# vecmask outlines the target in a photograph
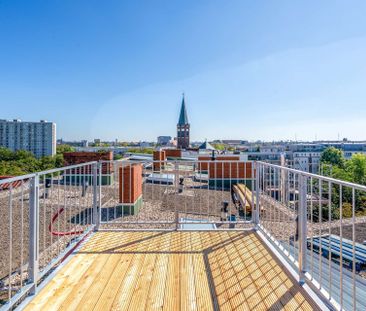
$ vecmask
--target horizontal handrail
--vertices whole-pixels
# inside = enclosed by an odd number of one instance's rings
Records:
[[[43,171],[38,172],[24,175],[16,176],[8,178],[2,179],[0,181],[0,185],[7,183],[12,183],[12,182],[24,180],[32,178],[38,175],[45,175],[54,173],[62,171],[74,169],[90,165],[97,163],[96,161],[91,161],[93,162],[88,162],[79,164],[62,167]]]
[[[63,171],[74,169],[81,167],[92,165],[98,163],[97,161],[90,161],[92,162],[87,162],[79,164],[72,165],[59,168],[52,169],[44,171],[38,172],[35,174],[41,175],[50,174],[58,172]]]
[[[30,174],[17,176],[12,177],[3,179],[0,180],[0,185],[8,183],[16,182],[17,181],[26,180],[32,178],[36,176],[36,173],[34,173]]]
[[[311,173],[302,171],[287,167],[269,163],[258,161],[257,163],[264,166],[271,167],[283,170],[300,175],[308,177],[312,177],[324,181],[330,182],[334,184],[339,184],[343,186],[348,187],[354,188],[361,191],[366,191],[366,186],[365,186],[358,184],[337,179],[330,177]]]

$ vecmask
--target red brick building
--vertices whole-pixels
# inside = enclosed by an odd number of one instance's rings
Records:
[[[113,180],[114,171],[113,170],[113,151],[108,151],[106,152],[67,152],[63,154],[64,160],[64,165],[68,166],[91,162],[96,161],[108,161],[106,162],[102,162],[102,185],[110,184]],[[91,166],[86,166],[79,168],[70,170],[70,171],[65,170],[66,179],[76,183],[80,180],[80,175],[84,176],[83,178],[87,180],[91,183],[93,171]]]

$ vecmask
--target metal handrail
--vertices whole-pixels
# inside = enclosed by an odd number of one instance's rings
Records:
[[[57,168],[47,170],[29,174],[21,175],[3,179],[0,180],[0,185],[17,181],[19,181],[32,178],[38,175],[43,175],[55,173],[62,171],[74,169],[86,166],[87,165],[91,165],[97,163],[96,161],[91,161],[93,162],[89,162],[73,165]]]
[[[261,205],[265,207],[265,213],[260,213],[259,229],[265,236],[280,252],[286,260],[296,267],[300,282],[306,282],[318,296],[338,310],[364,310],[366,306],[363,295],[366,291],[366,280],[356,273],[356,190],[366,194],[365,186],[274,164],[259,161],[256,163],[257,193]],[[339,241],[335,247],[333,243],[324,244],[323,238],[330,237],[335,234],[339,235]],[[343,214],[343,209],[346,203],[350,205],[352,214],[346,218]],[[343,229],[347,224],[351,231],[346,238]],[[350,243],[346,248],[348,253],[343,255],[343,243]],[[339,215],[333,215],[332,211],[338,209]],[[334,233],[333,229],[339,229],[338,233]],[[348,263],[346,268],[344,260]],[[334,198],[334,192],[338,197]]]
[[[283,170],[307,177],[311,177],[323,180],[324,181],[335,183],[347,187],[351,187],[361,191],[366,191],[366,186],[365,186],[358,184],[337,179],[330,177],[316,174],[302,171],[287,167],[269,163],[258,161],[257,163],[270,167],[271,167]]]

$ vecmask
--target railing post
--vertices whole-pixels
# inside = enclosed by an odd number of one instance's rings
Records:
[[[98,206],[98,162],[94,163],[92,167],[93,169],[93,224],[95,225],[94,229],[96,232],[99,228]]]
[[[280,199],[282,203],[288,205],[288,203],[286,200],[287,196],[287,192],[288,190],[286,186],[287,186],[287,182],[286,175],[287,175],[285,169],[282,169],[281,167],[280,173],[280,185],[279,189],[280,191]],[[280,166],[283,167],[287,166],[286,165],[285,154],[283,153],[281,153],[280,158]]]
[[[299,196],[298,219],[298,227],[299,235],[298,239],[299,249],[299,281],[302,285],[305,281],[306,264],[307,252],[307,177],[299,174]]]
[[[39,220],[39,176],[35,175],[30,181],[29,204],[29,217],[30,221],[29,228],[29,265],[28,269],[29,275],[29,280],[33,285],[31,290],[31,294],[35,294],[36,289],[37,285],[39,268]]]
[[[97,215],[96,230],[99,230],[100,223],[101,219],[102,209],[102,163],[103,162],[99,161],[96,166],[97,168],[97,180],[98,189],[97,187],[98,197],[98,202],[97,206],[99,207],[99,213],[97,213]]]
[[[260,173],[259,169],[260,165],[259,166],[258,162],[255,162],[256,178],[255,177],[256,196],[256,200],[254,218],[254,224],[257,225],[259,224],[260,204],[260,182],[259,177],[260,179]]]
[[[175,190],[178,194],[179,186],[180,188],[179,181],[179,165],[177,161],[174,162],[175,180]],[[175,202],[175,230],[177,231],[179,228],[179,214],[177,208],[177,202]]]

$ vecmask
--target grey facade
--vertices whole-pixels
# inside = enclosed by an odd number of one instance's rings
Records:
[[[22,150],[30,151],[38,158],[45,156],[51,156],[56,154],[56,124],[42,120],[39,122],[23,122],[20,120],[14,120],[10,121],[4,120],[0,120],[0,146],[5,147],[13,151]]]

